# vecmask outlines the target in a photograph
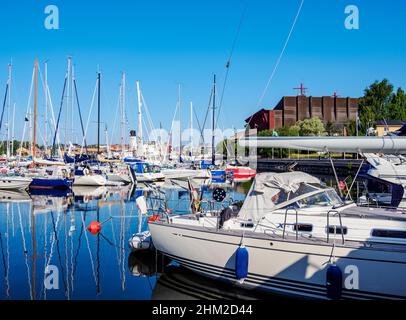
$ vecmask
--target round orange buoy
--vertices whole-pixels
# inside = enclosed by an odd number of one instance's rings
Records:
[[[96,221],[92,221],[94,222],[91,222],[89,226],[88,225],[87,229],[92,235],[95,235],[100,232],[101,228],[102,228],[100,222]]]
[[[160,218],[160,215],[158,214],[152,214],[154,215],[148,218],[148,222],[154,222]]]

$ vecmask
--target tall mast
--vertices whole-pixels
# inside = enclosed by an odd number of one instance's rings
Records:
[[[45,93],[44,97],[45,107],[45,155],[47,154],[48,142],[48,97],[47,93],[48,87],[47,65],[47,61],[45,61],[44,66],[44,83],[45,88],[44,93]]]
[[[122,144],[121,150],[123,155],[124,155],[125,141],[125,101],[126,81],[126,74],[124,73],[122,73],[122,82],[120,87],[121,93],[121,146]]]
[[[10,120],[11,102],[11,78],[12,66],[11,62],[8,66],[8,103],[7,122],[7,157],[10,157]]]
[[[216,89],[216,76],[214,73],[213,91],[213,96],[212,115],[212,165],[216,164],[215,163],[215,107]]]
[[[11,150],[12,156],[14,153],[14,149],[15,133],[15,112],[16,104],[14,101],[13,108],[12,127],[12,133],[11,146]],[[22,141],[21,143],[21,148],[22,146]]]
[[[100,154],[100,89],[101,83],[100,85],[101,75],[100,71],[98,71],[98,124],[97,141],[97,153]]]
[[[137,151],[139,155],[142,147],[143,136],[142,127],[142,104],[140,87],[140,83],[138,80],[136,83],[137,87],[138,107],[138,133],[137,131],[138,138]]]
[[[67,76],[67,83],[66,100],[66,104],[65,123],[65,152],[67,147],[68,142],[68,138],[69,114],[69,101],[70,83],[70,79],[71,61],[71,57],[68,57]]]
[[[74,142],[74,112],[75,94],[74,90],[75,72],[75,67],[73,63],[71,66],[71,139],[72,145]]]
[[[33,129],[33,153],[32,151],[33,160],[35,160],[36,154],[36,130],[37,124],[36,126],[37,114],[37,98],[38,72],[38,59],[36,59],[35,61],[35,65],[34,84],[34,110]]]
[[[193,103],[191,100],[190,105],[190,154],[192,157],[193,151]]]
[[[178,84],[178,101],[179,119],[179,160],[181,163],[182,145],[182,133],[181,116],[181,86],[182,85]]]

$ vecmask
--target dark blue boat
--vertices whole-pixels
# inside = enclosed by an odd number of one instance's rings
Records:
[[[54,178],[56,179],[48,178],[33,178],[33,179],[29,187],[34,189],[67,189],[71,188],[72,184],[72,180],[65,178]]]

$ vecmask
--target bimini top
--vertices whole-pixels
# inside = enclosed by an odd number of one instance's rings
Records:
[[[301,172],[271,173],[261,173],[257,175],[240,211],[238,217],[245,220],[259,221],[262,217],[275,210],[287,207],[298,209],[306,207],[325,206],[332,206],[341,204],[341,201],[334,189],[322,187],[319,179],[308,174]]]

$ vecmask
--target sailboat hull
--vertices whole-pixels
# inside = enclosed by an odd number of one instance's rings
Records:
[[[326,287],[326,272],[332,252],[332,244],[315,241],[307,243],[245,234],[244,244],[248,251],[249,255],[248,277],[243,281],[237,281],[235,274],[235,254],[240,245],[242,238],[241,234],[189,227],[177,226],[160,222],[150,222],[149,227],[155,247],[162,253],[190,270],[211,278],[228,282],[245,288],[262,290],[285,295],[317,299],[328,299]],[[406,252],[401,250],[381,250],[377,248],[355,247],[340,245],[336,245],[334,251],[337,266],[344,272],[350,266],[356,266],[359,271],[359,288],[342,288],[342,298],[357,299],[406,299]]]

